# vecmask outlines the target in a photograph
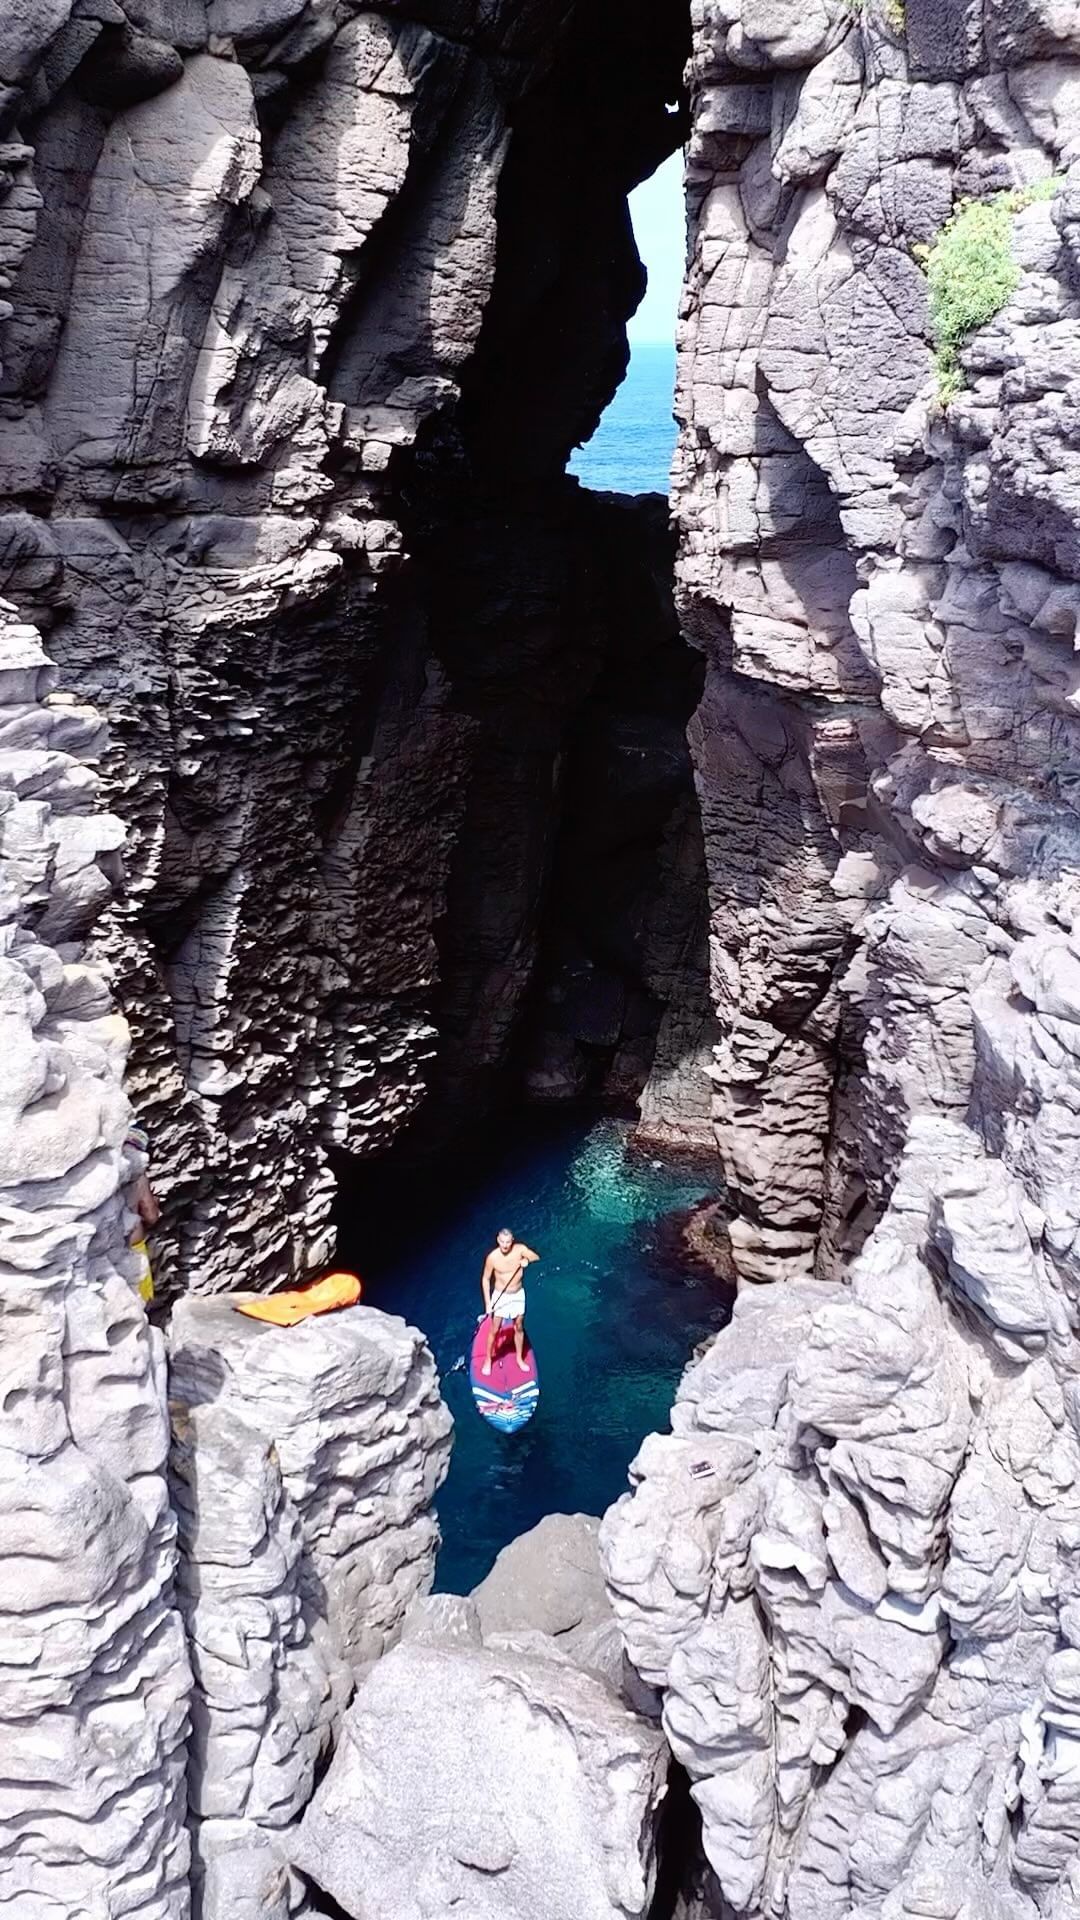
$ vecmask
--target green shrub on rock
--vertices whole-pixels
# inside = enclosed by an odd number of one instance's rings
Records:
[[[906,26],[905,0],[876,0],[877,11],[888,26],[897,34],[903,34]],[[869,12],[875,0],[844,0],[848,9],[853,15],[864,16]]]
[[[964,386],[959,355],[970,334],[994,318],[1018,286],[1021,274],[1012,252],[1014,216],[1028,205],[1052,197],[1058,183],[1052,176],[1026,188],[997,194],[987,201],[962,200],[931,246],[914,250],[927,273],[939,401],[945,406]]]

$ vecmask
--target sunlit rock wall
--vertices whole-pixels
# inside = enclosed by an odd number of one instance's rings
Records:
[[[703,1815],[705,1846],[729,1910],[804,1920],[1076,1913],[1080,1899],[1080,1794],[1076,1705],[1080,1416],[1076,1402],[1080,891],[1074,650],[1080,576],[1071,410],[1078,369],[1072,156],[1080,130],[1080,32],[1070,11],[1034,0],[913,0],[896,7],[699,0],[696,7],[689,192],[693,256],[680,339],[679,594],[688,631],[707,656],[706,694],[691,731],[710,867],[713,993],[722,1027],[713,1115],[737,1206],[732,1249],[746,1287],[731,1325],[682,1381],[670,1436],[649,1438],[603,1535],[613,1598],[630,1658],[664,1697],[664,1721]],[[957,201],[1053,176],[1058,190],[1015,214],[1016,291],[964,354],[966,386],[943,414],[936,403],[920,245],[932,243]]]
[[[195,1686],[189,1768],[196,1920],[287,1920],[303,1910],[303,1886],[289,1865],[293,1830],[336,1739],[355,1678],[394,1641],[410,1602],[431,1587],[439,1534],[431,1503],[449,1463],[451,1420],[439,1394],[433,1360],[420,1334],[400,1320],[362,1307],[282,1329],[239,1314],[224,1303],[188,1299],[175,1307],[170,1332],[170,1395],[174,1432],[172,1483],[180,1536],[179,1602],[189,1637]]]
[[[717,1133],[739,1209],[733,1239],[741,1271],[756,1279],[809,1270],[820,1235],[825,1266],[857,1247],[886,1204],[912,1114],[967,1114],[988,1027],[1000,1046],[1009,1021],[988,1016],[991,1002],[1013,1001],[1016,943],[1066,937],[1077,844],[1073,791],[1077,738],[1069,691],[1077,568],[1065,410],[1076,337],[1070,172],[1077,37],[1053,7],[909,4],[904,32],[884,0],[803,7],[731,2],[695,8],[694,124],[687,171],[692,245],[680,350],[679,594],[687,632],[708,656],[707,691],[692,731],[710,867],[713,991],[724,1034],[716,1070]],[[1013,246],[1023,279],[1002,314],[970,347],[968,387],[943,421],[934,410],[925,280],[916,249],[934,241],[957,199],[1029,184],[1056,173],[1061,191],[1016,216]],[[1053,1225],[1059,1253],[1072,1229]]]
[[[52,1920],[75,1912],[136,1920],[187,1920],[188,1898],[184,1773],[189,1674],[182,1627],[171,1598],[175,1529],[166,1487],[167,1422],[162,1337],[145,1322],[123,1194],[129,1109],[121,1084],[129,1037],[104,975],[82,958],[85,937],[116,883],[121,823],[98,808],[95,763],[104,745],[104,726],[91,708],[55,691],[58,677],[35,632],[0,601],[0,1599],[0,1714],[3,1754],[0,1805],[0,1905],[20,1920]]]

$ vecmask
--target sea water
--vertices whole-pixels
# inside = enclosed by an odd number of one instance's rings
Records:
[[[572,455],[568,470],[590,489],[634,494],[648,492],[667,494],[676,433],[672,412],[675,371],[674,344],[634,344],[628,371],[591,440]]]
[[[553,1510],[601,1513],[626,1488],[628,1463],[647,1432],[666,1429],[674,1390],[695,1344],[728,1317],[729,1300],[710,1275],[691,1271],[677,1228],[679,1215],[715,1189],[707,1169],[633,1149],[625,1122],[538,1113],[517,1120],[469,1160],[381,1182],[379,1215],[392,1229],[376,1238],[359,1217],[348,1235],[365,1280],[365,1301],[421,1327],[434,1351],[456,1428],[450,1473],[436,1503],[444,1538],[435,1583],[440,1590],[466,1592],[484,1577],[501,1547]],[[542,1256],[527,1274],[527,1327],[537,1353],[541,1390],[538,1412],[518,1435],[500,1436],[483,1422],[472,1401],[467,1372],[454,1367],[468,1353],[482,1306],[479,1275],[503,1224]]]

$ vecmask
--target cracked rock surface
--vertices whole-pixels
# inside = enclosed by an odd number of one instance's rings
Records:
[[[600,713],[615,825],[645,869],[603,946],[585,896],[546,962],[558,1006],[546,1083],[558,1097],[608,1065],[633,1098],[647,1079],[658,1026],[667,1025],[656,1132],[707,1126],[701,1029],[707,1021],[699,842],[677,829],[692,793],[682,727],[695,695],[670,602],[670,538],[659,502],[616,510],[563,476],[570,446],[593,425],[626,365],[625,321],[642,287],[624,196],[676,143],[686,16],[654,1],[426,0],[373,7],[291,0],[17,0],[0,21],[0,584],[41,625],[72,687],[96,701],[110,721],[109,800],[128,827],[128,887],[98,931],[134,1034],[130,1079],[165,1208],[156,1272],[164,1293],[268,1286],[317,1268],[332,1248],[333,1162],[381,1154],[424,1115],[428,1152],[501,1097],[536,970],[565,794],[575,791],[574,733],[600,680],[647,683],[650,647],[669,656],[652,685],[682,680],[654,739],[633,698]],[[694,1009],[668,1012],[687,968],[696,982]],[[681,889],[685,903],[665,928],[664,899]],[[683,1041],[698,1052],[680,1079]]]
[[[180,1533],[179,1601],[189,1639],[195,1684],[188,1774],[195,1910],[201,1920],[287,1920],[303,1911],[303,1885],[289,1864],[292,1834],[337,1736],[356,1675],[396,1639],[408,1606],[431,1585],[439,1535],[431,1503],[449,1463],[451,1417],[440,1399],[432,1358],[420,1335],[402,1321],[360,1306],[283,1330],[235,1312],[225,1300],[179,1302],[170,1329],[170,1403],[173,1421],[172,1486]]]
[[[123,834],[118,820],[99,809],[95,766],[105,739],[99,714],[57,689],[58,676],[36,632],[0,601],[0,1477],[0,1718],[3,1722],[3,1787],[0,1793],[0,1905],[20,1920],[49,1920],[78,1911],[108,1919],[187,1920],[188,1838],[185,1826],[184,1757],[190,1678],[181,1620],[172,1599],[175,1529],[166,1484],[167,1426],[162,1335],[148,1326],[137,1290],[140,1263],[128,1244],[126,1136],[130,1110],[121,1085],[129,1038],[103,974],[82,957],[86,934],[112,891]]]
[[[679,598],[685,625],[707,660],[705,696],[690,729],[709,867],[713,999],[721,1029],[712,1116],[736,1206],[731,1252],[744,1284],[732,1324],[683,1377],[669,1435],[648,1438],[602,1534],[610,1591],[629,1659],[662,1697],[664,1729],[691,1780],[722,1911],[803,1919],[1071,1915],[1080,1901],[1080,1775],[1070,1677],[1076,1660],[1080,1429],[1076,1397],[1080,844],[1074,789],[1080,739],[1072,696],[1080,555],[1069,412],[1076,387],[1075,151],[1080,47],[1070,11],[1038,0],[908,0],[903,31],[894,8],[696,0],[688,183],[692,256],[680,333]],[[963,385],[944,413],[936,401],[925,283],[916,247],[934,240],[956,201],[1052,178],[1055,189],[1012,217],[1016,291],[962,350]]]
[[[377,1664],[357,1692],[329,1773],[305,1816],[293,1854],[298,1866],[354,1920],[392,1914],[406,1920],[459,1908],[480,1920],[524,1920],[540,1911],[554,1920],[626,1920],[647,1913],[655,1870],[655,1821],[665,1787],[667,1754],[660,1730],[629,1712],[605,1681],[540,1652],[497,1651],[463,1643],[454,1630],[450,1640],[407,1640]]]

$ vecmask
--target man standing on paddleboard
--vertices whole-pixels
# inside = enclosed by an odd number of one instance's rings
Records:
[[[526,1266],[538,1260],[540,1256],[517,1240],[509,1229],[503,1227],[498,1234],[495,1248],[487,1255],[481,1281],[485,1314],[489,1321],[486,1358],[482,1370],[483,1375],[490,1375],[496,1334],[500,1323],[513,1322],[517,1363],[523,1374],[529,1371],[524,1357],[525,1313],[526,1301],[523,1277]]]

